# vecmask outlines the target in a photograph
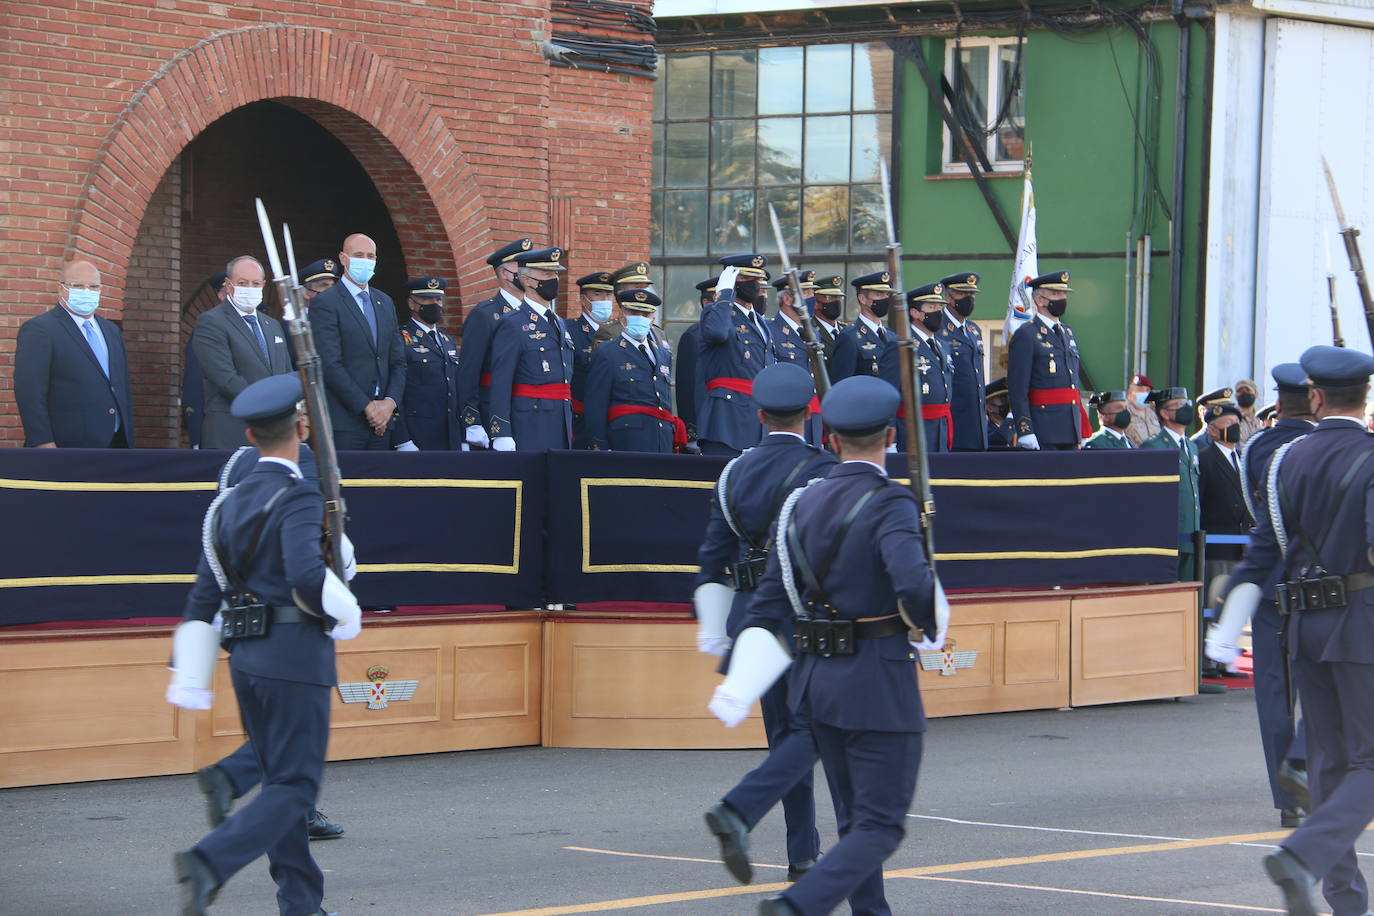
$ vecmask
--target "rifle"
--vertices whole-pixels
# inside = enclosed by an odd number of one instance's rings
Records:
[[[800,318],[799,327],[801,335],[807,346],[817,396],[823,398],[831,387],[823,352],[814,324],[811,311],[804,298],[796,267],[791,264],[774,207],[769,203],[770,219],[781,259],[794,299],[794,309]]]
[[[1333,174],[1324,155],[1322,163],[1336,216],[1340,234],[1343,238],[1350,265],[1355,277],[1372,343],[1374,343],[1374,298],[1370,290],[1357,240],[1360,233],[1358,229],[1348,224],[1340,202]],[[1334,277],[1328,281],[1333,298],[1332,313],[1334,319]]]
[[[341,489],[341,479],[326,399],[320,358],[315,346],[310,325],[306,317],[303,289],[299,282],[289,226],[282,224],[290,273],[284,272],[262,200],[256,199],[257,214],[275,285],[282,300],[283,316],[293,341],[310,425],[310,444],[317,462],[319,481],[325,504],[323,521],[326,561],[342,582],[346,580],[342,550],[346,509]]]
[[[933,530],[935,510],[929,479],[920,389],[916,382],[916,347],[901,281],[901,246],[896,239],[887,164],[884,159],[880,164],[888,242],[887,247],[888,271],[901,299],[890,312],[900,348],[906,351],[898,361],[902,397],[905,413],[904,421],[907,435],[907,459],[909,474],[909,487],[920,507],[921,526],[927,561],[933,574],[935,569]]]

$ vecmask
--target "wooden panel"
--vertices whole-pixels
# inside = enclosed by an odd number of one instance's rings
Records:
[[[1060,618],[1034,620],[1010,621],[1005,626],[1006,647],[1005,651],[1004,682],[1009,685],[1024,685],[1056,682],[1065,677],[1065,660],[1059,649],[1068,629]]]
[[[527,642],[458,646],[454,648],[454,719],[467,719],[529,715],[532,703],[538,696],[537,679],[531,682],[531,644]]]
[[[694,622],[689,620],[651,623],[560,620],[546,623],[544,744],[548,746],[669,749],[761,747],[765,744],[757,705],[750,719],[735,729],[726,729],[705,708],[720,677],[716,672],[717,660],[696,651]]]
[[[1135,594],[1075,597],[1072,603],[1073,644],[1071,702],[1076,706],[1193,695],[1198,688],[1196,587],[1182,586],[1146,595]]]

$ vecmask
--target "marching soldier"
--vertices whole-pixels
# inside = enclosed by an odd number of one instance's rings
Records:
[[[407,360],[404,402],[392,434],[397,450],[456,450],[463,444],[462,425],[459,413],[459,365],[457,343],[437,326],[442,314],[446,281],[438,277],[422,277],[407,284],[410,319],[407,325],[399,330]]]
[[[1179,542],[1179,581],[1189,581],[1197,578],[1194,536],[1200,529],[1200,468],[1196,445],[1183,434],[1195,418],[1195,411],[1186,388],[1175,387],[1152,391],[1148,400],[1153,404],[1161,426],[1161,431],[1141,444],[1140,448],[1158,448],[1173,449],[1178,453],[1180,470],[1178,520]]]
[[[587,380],[594,349],[600,342],[617,338],[622,328],[620,322],[612,318],[614,310],[614,288],[611,272],[599,271],[581,277],[576,281],[580,291],[581,313],[576,319],[568,321],[567,328],[575,347],[572,387],[573,434],[573,449],[587,449],[593,447],[586,429],[584,403]]]
[[[945,306],[939,340],[943,350],[949,355],[954,367],[953,385],[950,394],[953,451],[984,451],[988,448],[985,405],[984,345],[980,327],[970,319],[974,309],[980,274],[969,272],[949,276],[940,281]]]
[[[1092,433],[1081,400],[1079,373],[1080,361],[1078,349],[1072,331],[1060,321],[1068,306],[1069,272],[1047,273],[1028,282],[1036,315],[1016,330],[1009,345],[1008,382],[1012,413],[1015,417],[1019,448],[1073,450]]]
[[[568,449],[571,442],[571,384],[575,345],[554,308],[560,290],[559,273],[566,271],[563,248],[525,250],[513,256],[524,295],[522,305],[499,318],[491,344],[490,434],[493,449],[498,451]]]
[[[1001,450],[1013,448],[1015,444],[1015,422],[1010,416],[1010,402],[1005,376],[988,383],[985,390],[986,418],[990,450]]]
[[[695,448],[698,437],[697,429],[698,405],[704,398],[704,384],[697,371],[700,354],[700,322],[698,319],[680,335],[678,342],[678,357],[675,375],[675,391],[678,416],[683,420],[690,445]],[[715,300],[715,287],[718,277],[713,277],[696,284],[700,306],[703,310]]]
[[[697,594],[705,601],[708,590],[723,588],[715,583],[728,578],[733,588],[724,638],[698,640],[701,651],[723,655],[729,640],[739,635],[749,602],[763,574],[772,546],[770,529],[784,500],[793,490],[829,472],[836,464],[831,455],[803,441],[802,435],[814,395],[812,376],[794,364],[780,363],[766,368],[755,380],[754,397],[768,433],[760,443],[729,463],[717,484],[706,535],[698,556]],[[789,711],[787,680],[780,680],[760,698],[770,753],[764,763],[750,773],[705,814],[708,827],[720,842],[723,862],[735,878],[746,885],[753,879],[748,850],[748,834],[780,800],[784,807],[790,880],[797,880],[813,866],[819,854],[819,837],[816,829],[813,772],[817,754],[807,721]]]
[[[779,308],[777,313],[768,320],[774,343],[774,353],[778,361],[798,365],[811,373],[811,362],[806,343],[801,334],[799,317],[788,277],[785,275],[772,282],[779,293]],[[807,422],[806,434],[807,442],[821,448],[823,435],[818,401],[813,404],[813,411]],[[811,270],[798,270],[799,285],[804,295],[816,289],[815,272]],[[803,302],[803,306],[814,312],[810,305]]]
[[[1090,399],[1090,404],[1096,408],[1099,420],[1099,430],[1083,444],[1084,449],[1126,449],[1134,447],[1124,432],[1131,425],[1132,415],[1127,406],[1127,394],[1124,390],[1097,392]]]
[[[858,319],[852,324],[842,329],[837,336],[832,357],[828,367],[832,384],[855,375],[877,376],[879,372],[878,363],[884,353],[896,343],[895,335],[885,327],[883,322],[892,304],[892,294],[897,291],[890,286],[891,276],[886,270],[858,277],[851,281],[856,290],[856,298],[860,312]]]
[[[943,284],[933,283],[908,291],[904,296],[916,345],[917,383],[920,387],[926,449],[930,452],[945,452],[950,450],[953,440],[950,399],[955,370],[948,351],[941,344],[938,335],[943,323]],[[890,346],[880,359],[879,376],[897,388],[901,385],[898,362],[905,355],[899,346]],[[899,451],[905,451],[915,444],[906,442],[905,425],[900,422],[897,426],[896,443]],[[905,404],[897,415],[903,418]]]
[[[498,293],[473,307],[464,319],[458,387],[463,399],[461,419],[465,426],[465,439],[472,447],[485,448],[492,446],[486,430],[490,423],[490,348],[497,321],[503,315],[521,307],[523,291],[519,283],[517,266],[513,259],[519,254],[532,249],[532,239],[522,238],[508,244],[492,253],[486,260],[495,272],[498,284]]]
[[[671,356],[667,348],[654,345],[648,338],[653,316],[661,302],[657,295],[644,289],[624,289],[615,294],[625,315],[624,330],[620,340],[603,344],[593,353],[586,389],[586,426],[592,448],[600,450],[633,451],[669,454],[687,445],[686,426],[672,413]]]
[[[729,726],[747,716],[749,695],[790,665],[789,689],[793,714],[806,713],[831,788],[840,840],[793,885],[760,905],[760,913],[776,916],[831,913],[847,898],[854,913],[891,913],[883,891],[882,865],[903,839],[918,772],[926,723],[913,666],[917,648],[931,651],[943,645],[948,616],[924,553],[917,505],[910,492],[887,478],[883,464],[900,395],[882,379],[859,376],[836,383],[823,402],[823,417],[842,463],[824,478],[789,496],[777,522],[778,542],[733,648],[728,677],[717,689],[709,708]],[[795,627],[795,663],[778,641]],[[908,643],[917,627],[926,636],[916,647]]]
[[[1374,694],[1374,575],[1370,562],[1374,525],[1366,495],[1374,488],[1374,445],[1363,421],[1374,357],[1352,350],[1319,345],[1304,352],[1299,363],[1310,382],[1309,400],[1318,424],[1308,435],[1287,445],[1271,459],[1270,479],[1276,481],[1277,513],[1262,503],[1244,563],[1235,572],[1229,603],[1245,588],[1253,602],[1275,567],[1281,569],[1278,598],[1287,618],[1287,644],[1312,756],[1311,815],[1264,858],[1265,871],[1281,891],[1287,913],[1314,916],[1319,911],[1312,895],[1316,880],[1322,880],[1324,896],[1336,916],[1368,913],[1369,897],[1354,846],[1374,818],[1374,711],[1367,698]]]
[[[813,315],[828,368],[832,360],[837,336],[848,324],[841,320],[845,295],[844,280],[839,276],[830,276],[816,280],[817,285],[814,294],[816,306]]]
[[[774,362],[772,339],[766,322],[754,307],[760,300],[760,286],[765,277],[766,255],[743,254],[720,258],[723,268],[716,285],[717,300],[704,309],[701,317],[699,375],[702,380],[702,397],[697,404],[699,445],[704,455],[735,456],[759,441],[762,431],[751,394],[753,379],[762,369]]]

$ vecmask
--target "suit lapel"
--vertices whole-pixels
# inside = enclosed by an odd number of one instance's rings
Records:
[[[351,314],[361,332],[363,338],[368,341],[375,354],[379,342],[372,338],[371,329],[362,313],[362,309],[357,298],[341,279],[336,287],[342,291],[342,297],[349,307],[347,311]],[[376,303],[371,294],[370,286],[365,292],[376,315],[377,311]],[[380,320],[378,320],[378,334],[380,337],[381,327]]]
[[[225,314],[231,325],[237,325],[237,332],[242,339],[247,342],[253,354],[271,371],[270,360],[264,358],[256,338],[245,319],[232,304],[227,301],[221,304],[220,308],[225,309]],[[259,326],[262,330],[266,341],[268,330],[261,324],[262,320],[259,315]]]
[[[99,361],[89,343],[64,308],[60,304],[55,307],[61,314],[61,323],[74,342],[85,354],[96,371],[104,376]],[[97,318],[96,325],[107,340],[107,350],[111,349],[108,344],[109,338]],[[111,365],[111,376],[113,376],[114,367]]]

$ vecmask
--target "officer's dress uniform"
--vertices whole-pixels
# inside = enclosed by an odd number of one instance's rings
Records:
[[[767,320],[774,343],[774,351],[777,361],[798,365],[811,374],[811,362],[806,342],[801,336],[799,325],[780,311]],[[823,425],[820,418],[820,407],[819,400],[814,400],[808,409],[806,441],[810,444],[819,447],[823,446]]]
[[[699,377],[698,366],[700,358],[700,322],[691,325],[680,335],[677,346],[678,358],[675,374],[675,400],[677,416],[684,422],[689,442],[698,439],[698,389],[702,388]]]
[[[1198,574],[1195,565],[1194,533],[1200,530],[1201,524],[1199,491],[1200,487],[1200,466],[1196,447],[1189,438],[1177,434],[1163,426],[1159,433],[1143,442],[1140,447],[1144,449],[1173,449],[1179,456],[1178,519],[1179,580],[1190,580]]]
[[[953,451],[984,451],[988,448],[985,400],[984,342],[980,327],[970,319],[960,317],[947,305],[942,313],[943,325],[937,336],[942,349],[948,354],[954,369],[950,398]],[[945,289],[972,295],[978,292],[978,273],[946,276],[941,282]]]
[[[812,312],[827,367],[831,364],[838,336],[849,323],[837,318],[832,322],[822,314],[821,308],[818,304]],[[812,295],[834,296],[843,299],[846,295],[844,278],[839,275],[816,278],[816,287]],[[841,301],[840,308],[844,307]]]
[[[1083,444],[1083,449],[1129,449],[1133,447],[1124,432],[1103,426]]]
[[[1012,413],[1016,420],[1018,437],[1034,435],[1042,449],[1075,449],[1091,432],[1081,401],[1080,354],[1073,333],[1063,322],[1037,313],[1031,320],[1022,324],[1013,335],[1009,347],[1007,380]],[[1063,274],[1066,288],[1068,274]]]
[[[771,549],[771,527],[786,497],[797,488],[831,471],[836,459],[790,432],[771,432],[757,445],[731,461],[723,475],[725,499],[736,527],[747,536],[748,542],[736,535],[721,506],[721,484],[717,490],[698,562],[700,569],[693,587],[727,578],[726,569],[742,564],[751,550]],[[787,680],[783,677],[760,700],[770,752],[768,758],[722,798],[751,831],[778,801],[782,800],[787,832],[788,862],[794,866],[817,859],[820,839],[816,830],[813,773],[818,754],[806,720],[791,714]],[[742,629],[748,605],[756,590],[737,587],[726,626],[727,635],[733,640]],[[790,620],[780,620],[784,634],[790,638]]]
[[[487,428],[490,424],[491,345],[497,322],[501,316],[521,307],[521,299],[499,288],[496,294],[474,306],[464,319],[461,337],[461,354],[459,388],[462,398],[462,420],[465,427],[472,426]],[[493,252],[486,260],[494,268],[513,259],[519,254],[532,249],[532,239],[522,238]]]
[[[831,913],[847,898],[855,916],[883,916],[892,912],[884,897],[881,866],[904,838],[906,817],[915,789],[926,723],[914,669],[915,655],[905,627],[890,635],[857,640],[853,655],[797,654],[787,675],[792,713],[809,719],[835,805],[840,840],[782,897],[803,915]],[[802,492],[793,511],[799,548],[817,570],[826,599],[842,620],[870,619],[896,614],[899,600],[916,623],[933,634],[933,578],[925,560],[915,499],[875,465],[850,460]],[[742,628],[758,626],[786,636],[794,614],[783,584],[776,549],[769,558],[768,572],[750,607]],[[853,522],[828,570],[818,569],[851,509],[870,491],[873,495]],[[816,597],[804,590],[804,601]]]
[[[671,352],[648,337],[638,342],[626,331],[619,340],[601,345],[593,355],[586,391],[587,426],[592,447],[600,450],[633,451],[670,454],[687,442],[685,425],[672,414]],[[631,290],[618,294],[628,315],[633,306],[624,300],[637,298],[644,303],[652,302],[655,310],[660,301],[656,295],[645,290]]]
[[[846,378],[857,375],[879,376],[879,362],[887,351],[896,347],[896,337],[894,333],[882,325],[871,321],[867,316],[861,314],[854,323],[839,330],[828,369],[832,385]]]
[[[751,393],[753,379],[764,368],[775,361],[771,337],[766,320],[754,309],[746,308],[736,302],[734,289],[721,291],[718,300],[703,309],[700,321],[700,342],[698,368],[701,386],[698,390],[698,440],[706,454],[734,455],[757,443],[763,431]],[[758,262],[751,275],[742,272],[741,279],[762,278],[766,259],[756,255],[752,260]]]
[[[920,387],[923,428],[927,452],[948,452],[953,442],[950,396],[955,370],[949,355],[935,335],[931,335],[917,324],[913,324],[912,329],[917,342],[915,383]],[[900,391],[900,377],[899,362],[905,351],[895,345],[887,348],[880,362],[879,376]],[[905,451],[912,445],[905,438],[904,408],[898,415],[896,444],[899,451]]]
[[[459,415],[460,407],[458,344],[449,335],[437,327],[429,328],[413,317],[399,331],[406,358],[406,385],[403,405],[392,433],[393,443],[400,444],[411,441],[421,450],[457,450],[463,442],[463,424]]]

